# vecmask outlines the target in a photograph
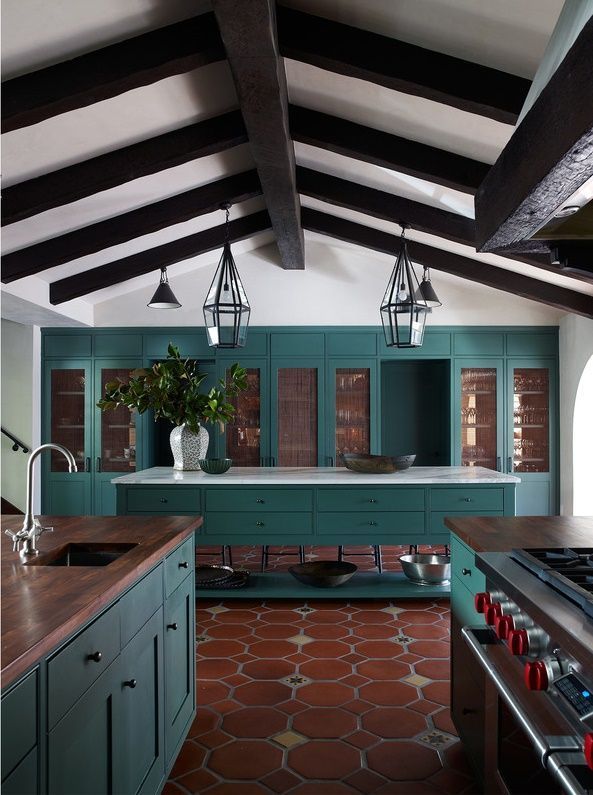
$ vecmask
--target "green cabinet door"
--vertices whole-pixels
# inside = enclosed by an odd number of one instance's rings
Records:
[[[39,791],[38,758],[38,750],[36,745],[2,783],[1,788],[2,795],[36,795]]]
[[[93,416],[92,368],[89,360],[69,360],[49,360],[45,363],[43,390],[45,395],[43,412],[42,441],[59,443],[71,451],[77,463],[78,472],[69,474],[66,460],[60,453],[53,451],[44,453],[42,459],[42,513],[52,515],[84,515],[92,513],[92,480],[91,463],[93,452],[92,430]]]
[[[479,466],[503,471],[504,443],[504,371],[502,359],[456,359],[454,370],[454,404],[453,435],[454,463],[458,466]]]
[[[165,602],[164,635],[165,677],[165,749],[167,766],[172,762],[185,735],[185,729],[195,712],[195,605],[195,590],[194,577],[192,572],[179,586]]]
[[[119,671],[120,685],[120,699],[116,728],[116,739],[118,746],[126,748],[126,752],[117,757],[117,791],[131,795],[138,793],[155,793],[164,774],[164,740],[163,707],[164,660],[163,655],[163,612],[161,607],[124,648],[121,654]]]
[[[239,350],[237,359],[242,367],[246,368],[248,386],[246,390],[228,401],[235,407],[235,418],[226,425],[225,433],[219,437],[218,456],[232,458],[234,466],[265,466],[269,464],[270,452],[270,427],[269,368],[267,359],[243,359]],[[218,361],[218,378],[227,381],[230,368],[235,359]]]
[[[94,683],[48,734],[48,795],[103,795],[117,791],[114,758],[118,752],[114,731],[116,723],[117,701],[120,689],[119,660],[116,660]]]
[[[342,453],[379,453],[377,367],[376,362],[369,359],[356,359],[342,358],[328,360],[325,408],[326,448],[328,455],[325,463],[330,466],[342,466]]]

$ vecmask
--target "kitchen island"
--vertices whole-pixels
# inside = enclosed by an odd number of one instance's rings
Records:
[[[232,468],[224,475],[208,475],[200,471],[177,471],[169,467],[157,467],[113,479],[117,492],[118,515],[183,514],[203,515],[204,522],[195,535],[197,545],[352,545],[449,544],[449,533],[443,518],[449,515],[513,516],[515,512],[515,488],[520,478],[479,467],[415,467],[391,474],[358,474],[342,468],[294,468],[266,467]],[[448,586],[420,586],[411,582],[400,572],[383,573],[359,572],[338,591],[343,598],[443,596],[449,592]],[[311,594],[312,588],[298,583],[285,574],[265,573],[250,576],[250,585],[243,589],[207,592],[208,596],[243,598],[279,596],[300,598]],[[336,592],[331,589],[314,589],[317,597],[333,597]]]
[[[54,526],[54,533],[44,533],[38,540],[39,555],[23,562],[6,535],[2,534],[2,792],[11,793],[159,792],[195,715],[195,664],[194,533],[201,523],[200,517],[117,518],[92,517],[39,517],[43,526]],[[19,516],[2,517],[2,530],[19,528]]]

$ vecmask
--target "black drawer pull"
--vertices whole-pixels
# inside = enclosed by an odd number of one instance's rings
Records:
[[[124,681],[122,686],[127,687],[134,689],[137,685],[137,680],[135,679],[130,679],[132,680]]]
[[[89,661],[100,662],[102,658],[102,653],[99,651],[94,652],[94,653],[87,655],[87,660]]]
[[[264,525],[264,522],[262,521],[256,521],[256,526],[261,527],[265,526]]]
[[[467,497],[462,500],[468,503],[472,502],[472,499],[468,497]]]
[[[264,504],[265,502],[265,500],[260,498],[257,498],[256,501],[256,503],[260,504]]]
[[[187,569],[189,566],[189,562],[187,561],[183,561],[178,564],[179,569],[180,568]]]
[[[161,503],[167,503],[168,501],[168,499],[164,497],[161,497],[160,500]]]
[[[377,503],[377,500],[374,498],[370,498],[369,501],[369,503]]]
[[[471,569],[466,568],[462,568],[462,575],[467,576],[471,576]]]
[[[175,631],[178,629],[178,625],[177,622],[173,622],[175,623],[167,624],[167,629],[171,629],[171,630]]]
[[[377,524],[377,522],[375,521],[369,521],[368,525],[369,524],[371,526],[376,526]]]

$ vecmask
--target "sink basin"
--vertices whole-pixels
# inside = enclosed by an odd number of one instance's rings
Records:
[[[138,545],[131,543],[70,543],[28,561],[26,565],[81,567],[79,566],[94,567],[107,566]]]

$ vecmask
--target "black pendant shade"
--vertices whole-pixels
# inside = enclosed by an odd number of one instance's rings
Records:
[[[230,243],[227,236],[220,261],[203,307],[204,316],[209,346],[220,348],[233,348],[245,346],[250,315],[250,306],[240,277],[232,255]],[[228,207],[224,206],[227,212],[227,231],[229,216]]]
[[[407,245],[402,233],[402,244],[380,308],[386,344],[390,347],[407,348],[422,346],[427,314],[431,311],[423,295],[407,251]]]
[[[419,293],[417,297],[424,300],[429,308],[435,308],[441,306],[442,304],[437,295],[430,279],[429,269],[425,266],[424,271],[423,278],[420,284]]]
[[[176,298],[169,284],[167,275],[166,268],[161,268],[161,273],[160,282],[151,300],[147,305],[149,308],[164,309],[171,309],[180,308],[181,305]]]

